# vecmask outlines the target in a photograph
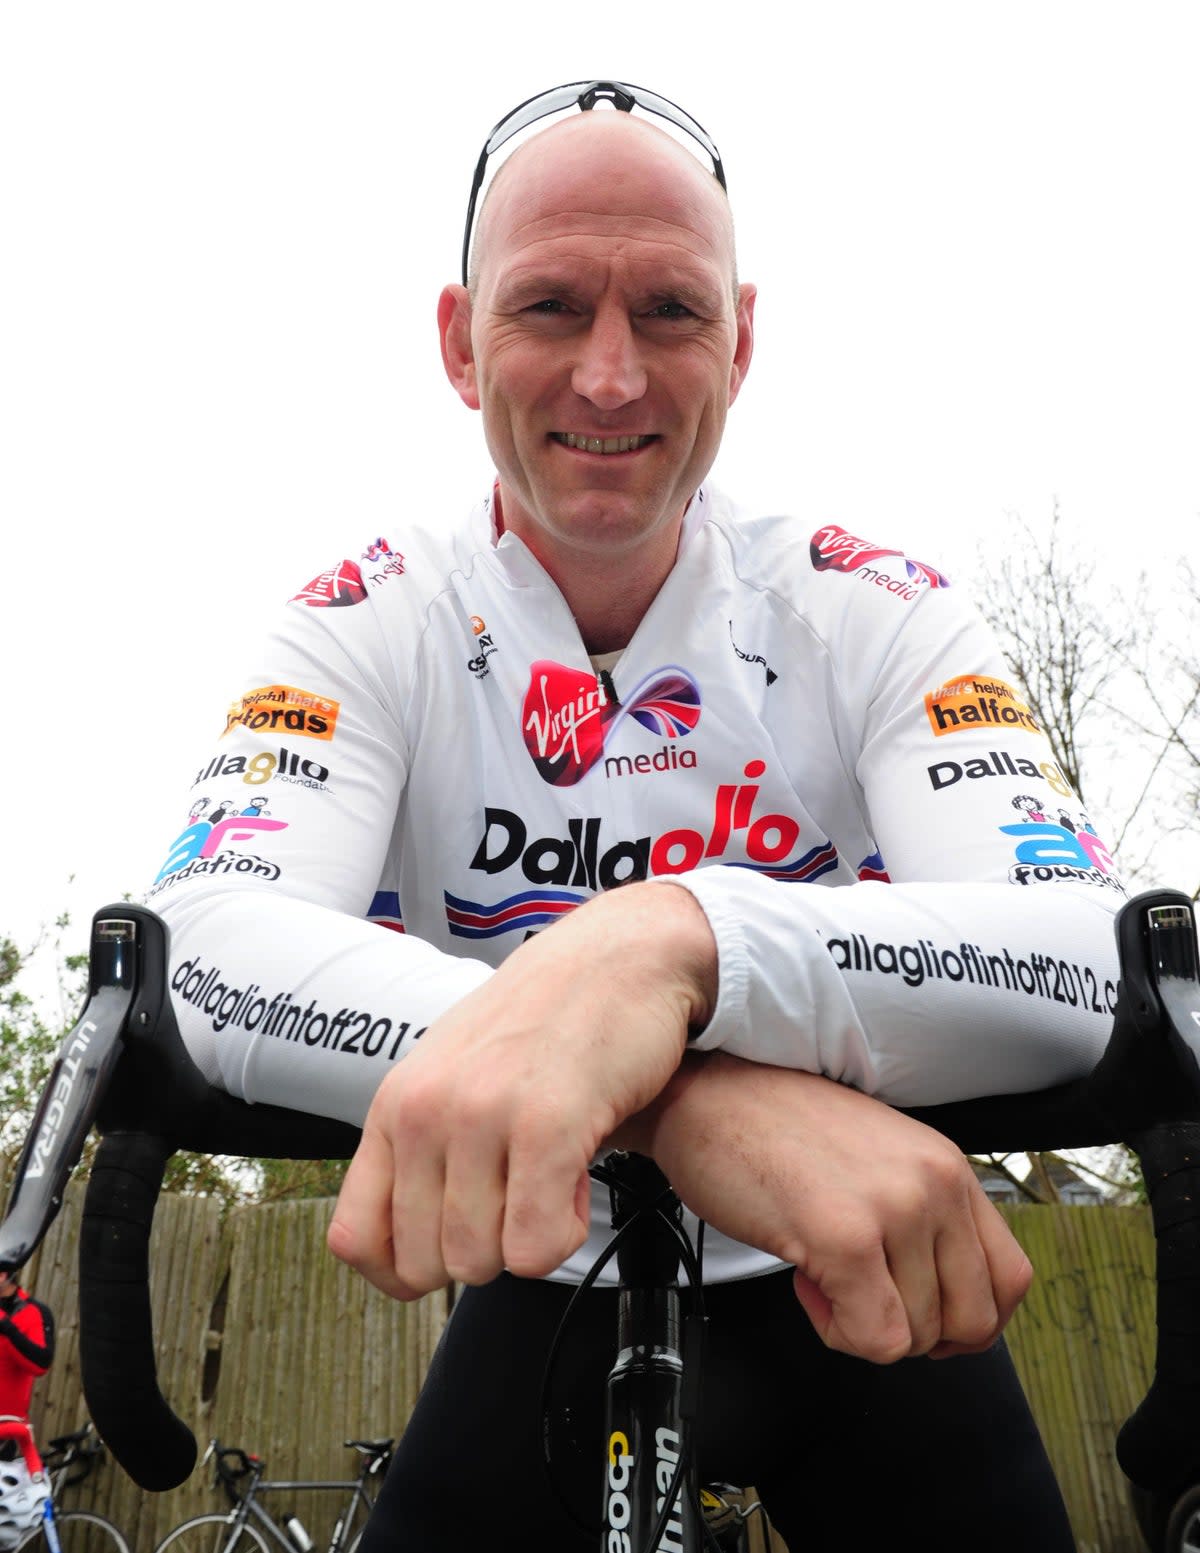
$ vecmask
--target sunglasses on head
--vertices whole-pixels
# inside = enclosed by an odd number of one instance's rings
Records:
[[[715,176],[723,188],[727,187],[723,166],[715,143],[699,123],[676,104],[658,94],[624,82],[604,81],[582,81],[567,84],[542,92],[518,105],[496,124],[484,145],[476,166],[468,204],[462,251],[462,282],[468,284],[470,248],[476,206],[489,158],[516,134],[541,118],[574,106],[583,111],[591,110],[598,101],[610,102],[617,110],[630,113],[635,106],[665,119],[686,133],[701,146],[711,159]]]

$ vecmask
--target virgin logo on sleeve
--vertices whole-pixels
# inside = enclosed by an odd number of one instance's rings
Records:
[[[403,575],[405,571],[404,556],[393,550],[386,539],[381,536],[367,546],[360,559],[368,563],[366,577],[357,562],[345,558],[331,568],[319,574],[293,597],[291,601],[318,608],[353,606],[365,601],[369,586],[380,586],[392,576]]]
[[[312,607],[344,607],[360,604],[367,596],[367,588],[358,565],[352,561],[345,559],[315,577],[290,600]]]
[[[928,564],[908,558],[899,550],[878,546],[873,542],[853,535],[836,525],[826,525],[815,532],[810,541],[810,557],[813,568],[819,571],[837,570],[884,589],[907,603],[928,588],[944,588],[950,585],[944,574]],[[881,569],[878,563],[889,560],[900,563]]]
[[[677,666],[665,666],[646,675],[624,704],[618,704],[595,675],[541,659],[531,664],[531,680],[522,705],[522,730],[528,751],[543,781],[562,787],[575,784],[597,763],[613,734],[627,716],[648,730],[664,739],[683,737],[695,729],[701,714],[700,689],[691,674]]]

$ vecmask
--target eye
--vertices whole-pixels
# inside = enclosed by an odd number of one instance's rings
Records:
[[[681,302],[676,300],[668,300],[657,304],[648,311],[648,317],[671,321],[687,319],[695,316],[691,309]]]
[[[552,316],[567,312],[566,304],[560,299],[551,297],[541,299],[527,307],[526,311],[535,315]]]

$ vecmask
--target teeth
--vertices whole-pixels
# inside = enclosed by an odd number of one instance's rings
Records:
[[[567,433],[555,434],[556,440],[568,447],[602,454],[621,453],[637,450],[651,439],[647,436],[624,436],[604,438]]]

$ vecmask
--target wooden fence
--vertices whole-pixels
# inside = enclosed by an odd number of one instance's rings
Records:
[[[261,1454],[275,1477],[353,1476],[355,1461],[342,1440],[398,1435],[410,1411],[449,1308],[442,1294],[408,1307],[384,1299],[324,1250],[329,1200],[243,1209],[221,1226],[216,1205],[198,1198],[164,1197],[156,1220],[152,1286],[163,1391],[205,1447],[210,1436]],[[1081,1553],[1144,1553],[1113,1451],[1116,1428],[1142,1397],[1151,1369],[1154,1338],[1154,1249],[1148,1210],[1021,1206],[1003,1210],[1039,1272],[1034,1287],[1009,1327],[1010,1346],[1060,1478]],[[35,1423],[42,1440],[75,1427],[85,1416],[78,1371],[75,1256],[81,1193],[75,1186],[25,1281],[54,1308],[59,1324],[59,1359],[35,1390]],[[126,1527],[135,1553],[150,1553],[161,1534],[184,1517],[222,1504],[199,1468],[184,1487],[164,1495],[141,1494],[111,1462],[73,1494]],[[315,1496],[296,1505],[310,1532],[328,1535],[337,1496]]]
[[[343,1440],[397,1437],[410,1413],[449,1308],[445,1293],[406,1307],[383,1297],[323,1249],[333,1200],[281,1204],[235,1211],[222,1227],[217,1204],[202,1198],[164,1195],[157,1211],[152,1248],[152,1292],[161,1390],[193,1432],[202,1454],[212,1436],[262,1456],[272,1478],[349,1479],[357,1473],[359,1458]],[[40,1442],[76,1428],[86,1417],[79,1374],[76,1258],[82,1189],[72,1184],[57,1221],[21,1279],[55,1310],[59,1351],[50,1372],[35,1386],[33,1420]],[[167,1530],[189,1515],[225,1507],[208,1470],[198,1467],[183,1487],[165,1494],[143,1493],[110,1461],[63,1501],[98,1509],[125,1529],[134,1553],[149,1553]],[[334,1493],[288,1496],[319,1545],[326,1541],[343,1496]]]

